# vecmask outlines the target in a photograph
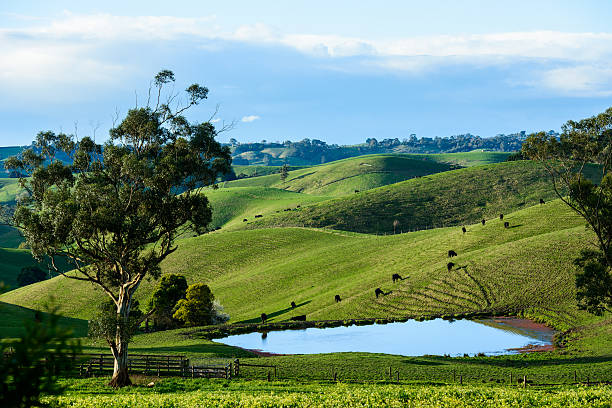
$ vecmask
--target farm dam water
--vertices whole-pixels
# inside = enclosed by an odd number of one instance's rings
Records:
[[[487,318],[476,320],[461,320],[451,321],[440,319],[425,321],[410,320],[405,322],[344,327],[312,328],[263,332],[255,332],[224,337],[216,340],[222,343],[264,353],[279,354],[311,354],[345,352],[363,352],[391,354],[408,356],[439,355],[461,356],[483,354],[488,356],[508,354],[551,348],[555,331],[546,326],[525,319],[509,318]]]

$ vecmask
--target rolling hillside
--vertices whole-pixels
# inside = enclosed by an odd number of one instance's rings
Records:
[[[469,226],[465,235],[457,228],[445,228],[385,237],[296,228],[282,228],[212,234],[182,240],[177,251],[163,263],[163,273],[185,273],[189,282],[207,282],[234,322],[256,321],[261,312],[266,312],[273,321],[285,320],[296,314],[306,314],[309,320],[369,317],[395,317],[482,311],[526,310],[564,329],[593,318],[576,310],[572,260],[592,237],[584,228],[582,221],[556,200],[546,205],[531,207],[506,216],[512,227],[505,230],[500,220],[491,220],[484,226],[477,224]],[[97,303],[105,298],[101,291],[93,292],[88,284],[59,277],[0,295],[0,301],[39,310],[52,293],[66,316],[85,319],[93,314]],[[137,295],[141,302],[149,298],[155,283],[144,281]],[[448,249],[453,249],[458,253],[453,270],[448,272],[446,266]],[[381,287],[388,295],[377,299],[373,296],[375,287]],[[404,279],[398,283],[391,283],[391,273],[399,273]],[[300,306],[294,311],[288,307],[292,300]],[[339,303],[334,302],[335,293],[344,299]]]
[[[489,219],[505,213],[536,204],[541,197],[547,201],[556,197],[544,167],[532,161],[517,161],[478,166],[429,175],[335,199],[264,218],[246,226],[251,229],[272,226],[292,226],[323,227],[367,233],[392,233],[394,219],[399,221],[398,230],[404,231],[477,222],[483,218]]]
[[[301,206],[326,200],[330,198],[292,192],[274,188],[258,187],[232,187],[206,191],[206,195],[210,201],[213,212],[211,227],[240,227],[243,223],[243,218],[253,222],[255,215],[267,215],[282,211],[288,208],[295,208],[299,205]]]
[[[275,174],[253,178],[237,180],[226,183],[226,187],[274,187],[296,192],[316,195],[337,196],[352,194],[357,190],[362,191],[425,175],[447,171],[455,167],[449,164],[421,158],[414,158],[403,155],[371,155],[341,160],[327,164],[291,171],[285,182],[281,181],[279,174]]]

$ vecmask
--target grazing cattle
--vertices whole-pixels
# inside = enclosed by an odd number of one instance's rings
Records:
[[[481,224],[482,222],[483,227],[484,226],[486,222],[485,219],[482,219]]]
[[[297,307],[295,302],[293,300],[291,303],[291,308],[296,308]]]
[[[503,220],[504,216],[503,214],[500,214],[499,219],[502,220]]]
[[[448,257],[453,257],[457,256],[457,253],[453,250],[449,250],[448,253]]]
[[[376,288],[375,291],[376,298],[380,297],[378,296],[380,295],[384,295],[384,292],[380,289],[382,288]]]
[[[504,228],[509,228],[509,222],[504,222]]]
[[[335,299],[334,297],[336,303],[341,301],[341,299],[340,295],[336,294],[338,295],[335,295]]]
[[[402,280],[401,276],[399,274],[395,273],[392,276],[392,282],[395,282],[399,280]]]
[[[306,321],[306,315],[300,315],[292,317],[291,316],[290,320],[295,321]]]
[[[541,197],[540,200],[540,204],[542,204],[540,205],[545,204],[545,202]]]
[[[467,230],[466,229],[465,227],[462,227],[462,232],[465,234]]]
[[[249,221],[245,218],[244,217],[243,222],[246,222]]]
[[[361,191],[356,189],[355,188],[354,193],[358,193]]]
[[[254,216],[256,217],[254,218],[260,218],[264,216],[260,214],[259,214]]]
[[[301,206],[302,205],[297,205],[296,208],[300,208]]]
[[[261,315],[261,319],[262,323],[266,323],[268,317],[267,317],[266,313],[262,313]]]
[[[447,270],[450,272],[455,265],[453,262],[449,262],[447,265]]]

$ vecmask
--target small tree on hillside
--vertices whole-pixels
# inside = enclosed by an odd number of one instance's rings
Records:
[[[47,278],[47,274],[41,269],[35,265],[33,266],[28,266],[21,268],[21,269],[17,277],[17,281],[19,286],[24,286],[45,280]]]
[[[213,308],[214,296],[208,286],[202,283],[196,283],[188,287],[186,295],[186,299],[181,299],[176,306],[176,311],[173,317],[178,320],[182,321],[187,326],[198,326],[211,324],[213,322],[214,312]]]
[[[612,308],[612,119],[612,107],[603,113],[577,122],[569,121],[564,125],[559,140],[553,136],[543,132],[530,135],[523,144],[522,153],[528,158],[542,162],[552,176],[554,190],[560,199],[584,219],[597,238],[596,246],[597,250],[584,250],[574,263],[583,270],[576,276],[577,298],[580,307],[593,313],[600,314]],[[599,186],[592,182],[592,178],[601,178]]]
[[[289,171],[289,167],[287,164],[283,164],[281,167],[280,172],[280,178],[283,183],[285,182],[288,176]]]
[[[116,307],[115,335],[108,343],[114,358],[114,369],[110,386],[125,386],[131,383],[128,374],[128,343],[123,328],[128,322],[134,294],[145,277],[158,278],[161,272],[160,263],[176,250],[175,238],[190,229],[202,234],[211,219],[211,210],[206,196],[201,193],[201,188],[214,183],[218,175],[229,172],[231,159],[228,147],[222,147],[215,139],[217,132],[211,123],[190,124],[182,115],[184,111],[206,99],[209,90],[194,83],[186,89],[186,103],[178,105],[177,94],[165,94],[165,86],[175,81],[172,71],[160,71],[152,83],[148,105],[129,110],[126,116],[110,130],[110,140],[102,147],[87,136],[79,140],[72,136],[50,132],[39,132],[32,149],[25,150],[18,157],[8,158],[5,167],[30,176],[19,180],[30,195],[19,203],[13,218],[14,224],[21,229],[34,256],[40,260],[49,255],[54,271],[63,273],[56,265],[57,257],[63,257],[77,271],[65,277],[93,283],[107,294]],[[62,151],[74,160],[70,165],[56,159],[56,152]]]
[[[150,302],[149,307],[152,311],[151,316],[154,322],[156,328],[166,329],[176,327],[179,322],[173,318],[173,314],[178,301],[186,297],[186,292],[188,287],[186,279],[183,275],[173,274],[163,275],[157,286]]]

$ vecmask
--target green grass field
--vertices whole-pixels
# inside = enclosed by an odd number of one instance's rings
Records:
[[[190,283],[207,282],[234,322],[256,321],[261,312],[267,313],[272,321],[286,320],[294,314],[306,314],[309,320],[378,317],[423,316],[478,311],[523,310],[561,329],[602,322],[575,308],[572,259],[594,238],[584,229],[583,222],[558,201],[542,206],[531,207],[506,216],[511,228],[505,229],[499,220],[491,220],[485,225],[469,225],[465,235],[457,228],[445,228],[388,236],[378,236],[296,228],[278,228],[217,233],[181,240],[177,251],[162,264],[164,273],[182,273]],[[59,277],[3,294],[0,301],[39,310],[52,293],[65,316],[85,319],[90,318],[104,295],[87,284]],[[143,304],[148,299],[156,282],[144,281],[137,296]],[[453,249],[460,255],[452,261],[459,266],[449,273],[446,269],[448,249]],[[611,335],[606,342],[594,345],[604,352],[612,352]],[[391,294],[375,300],[373,291],[377,286]],[[408,279],[392,284],[390,275],[395,272]],[[291,300],[301,305],[295,312],[288,307]],[[340,294],[344,300],[340,303],[333,302],[334,294]]]
[[[317,196],[297,193],[274,188],[260,187],[232,187],[206,190],[205,194],[209,199],[213,213],[211,227],[237,228],[242,226],[245,218],[250,222],[255,220],[254,215],[269,215],[290,208],[294,208],[298,205],[303,206],[321,201],[328,200],[328,197]]]
[[[449,170],[454,167],[448,164],[420,158],[412,158],[405,155],[367,155],[341,160],[317,166],[291,171],[285,182],[281,181],[279,173],[255,178],[232,181],[225,184],[229,187],[241,187],[252,186],[281,188],[286,190],[314,195],[335,196],[354,194],[355,190],[363,191],[417,177]]]
[[[249,229],[270,226],[296,226],[327,227],[343,230],[370,233],[393,233],[393,221],[399,220],[399,230],[405,231],[476,222],[483,218],[489,219],[499,215],[534,205],[542,198],[547,201],[555,197],[547,172],[540,164],[528,161],[518,161],[471,167],[421,177],[312,205],[293,211],[266,217],[248,225]]]

